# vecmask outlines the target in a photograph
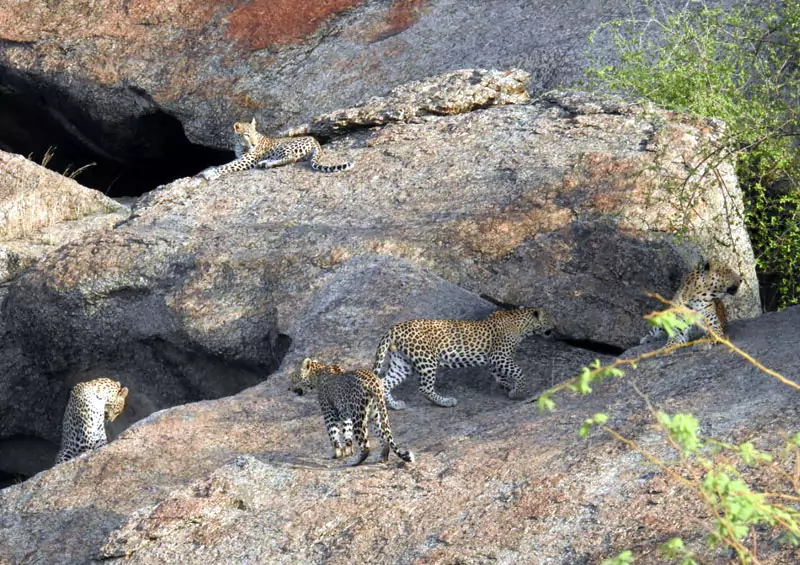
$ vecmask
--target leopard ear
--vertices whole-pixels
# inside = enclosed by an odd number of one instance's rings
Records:
[[[703,266],[704,270],[706,271],[710,271],[711,269],[711,263],[710,261],[706,261]]]
[[[118,397],[123,399],[127,397],[129,390],[127,387],[123,387],[118,393]]]
[[[303,361],[302,366],[302,370],[308,370],[312,362],[312,359],[308,358],[307,358]]]
[[[533,314],[536,319],[539,319],[540,317],[540,312],[537,310],[533,310]]]
[[[256,121],[255,117],[253,117],[251,123],[251,125],[255,130],[256,126]]]

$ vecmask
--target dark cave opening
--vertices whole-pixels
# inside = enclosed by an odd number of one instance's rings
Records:
[[[5,473],[2,471],[0,471],[0,490],[5,488],[22,482],[30,477],[21,474]]]
[[[612,344],[586,339],[560,338],[559,340],[572,346],[589,351],[605,355],[616,357],[622,354],[626,350],[623,348]]]
[[[112,90],[84,85],[85,98],[98,98],[97,108],[91,108],[76,99],[60,85],[41,76],[30,76],[12,69],[0,68],[0,149],[25,156],[41,165],[47,154],[46,168],[67,176],[92,163],[77,174],[76,181],[112,197],[139,195],[178,178],[195,174],[207,167],[232,160],[233,152],[219,150],[192,143],[187,139],[180,121],[162,110],[140,89],[129,87]],[[108,108],[110,100],[119,100],[118,114]]]
[[[35,435],[16,434],[0,438],[0,489],[22,482],[40,471],[52,466],[58,451],[58,445]]]

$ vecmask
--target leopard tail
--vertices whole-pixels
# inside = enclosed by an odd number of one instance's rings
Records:
[[[390,357],[389,352],[390,346],[393,346],[391,336],[391,332],[387,332],[381,340],[376,353],[376,360],[373,368],[373,372],[379,379],[383,379],[387,371]],[[392,351],[396,350],[396,348],[392,347]]]
[[[381,458],[385,462],[388,458],[389,447],[400,459],[408,463],[414,463],[415,459],[413,454],[410,450],[400,449],[396,444],[389,425],[388,412],[382,388],[376,395],[375,399],[376,405],[374,417],[377,421],[377,428],[380,430],[383,447]]]
[[[340,164],[322,165],[319,161],[323,150],[319,147],[315,147],[311,152],[310,163],[313,170],[326,173],[330,173],[348,170],[353,167],[353,162],[345,162]]]

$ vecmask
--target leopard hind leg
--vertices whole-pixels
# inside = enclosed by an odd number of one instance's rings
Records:
[[[405,402],[393,398],[392,394],[392,390],[401,383],[414,372],[413,366],[399,350],[387,353],[390,357],[388,370],[382,380],[385,398],[387,405],[394,410],[402,410],[406,408]]]
[[[457,399],[453,397],[446,397],[437,393],[434,388],[435,384],[438,361],[435,357],[421,356],[414,360],[414,369],[419,376],[420,383],[419,388],[421,394],[436,405],[444,407],[451,407],[457,405]]]

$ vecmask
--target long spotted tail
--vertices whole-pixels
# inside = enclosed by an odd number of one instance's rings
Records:
[[[381,454],[381,461],[387,461],[390,449],[401,459],[408,463],[415,463],[415,458],[413,454],[410,450],[400,449],[395,442],[389,424],[388,413],[384,396],[382,390],[376,401],[376,408],[374,416],[375,429],[381,439],[383,446]]]
[[[387,372],[390,355],[389,354],[390,345],[392,345],[391,332],[387,332],[381,340],[376,352],[376,359],[373,368],[373,372],[379,379],[383,379]]]
[[[313,170],[320,172],[330,173],[344,171],[351,169],[355,164],[352,162],[346,162],[341,164],[325,165],[320,164],[319,160],[322,153],[322,148],[315,148],[310,157],[310,163]]]

